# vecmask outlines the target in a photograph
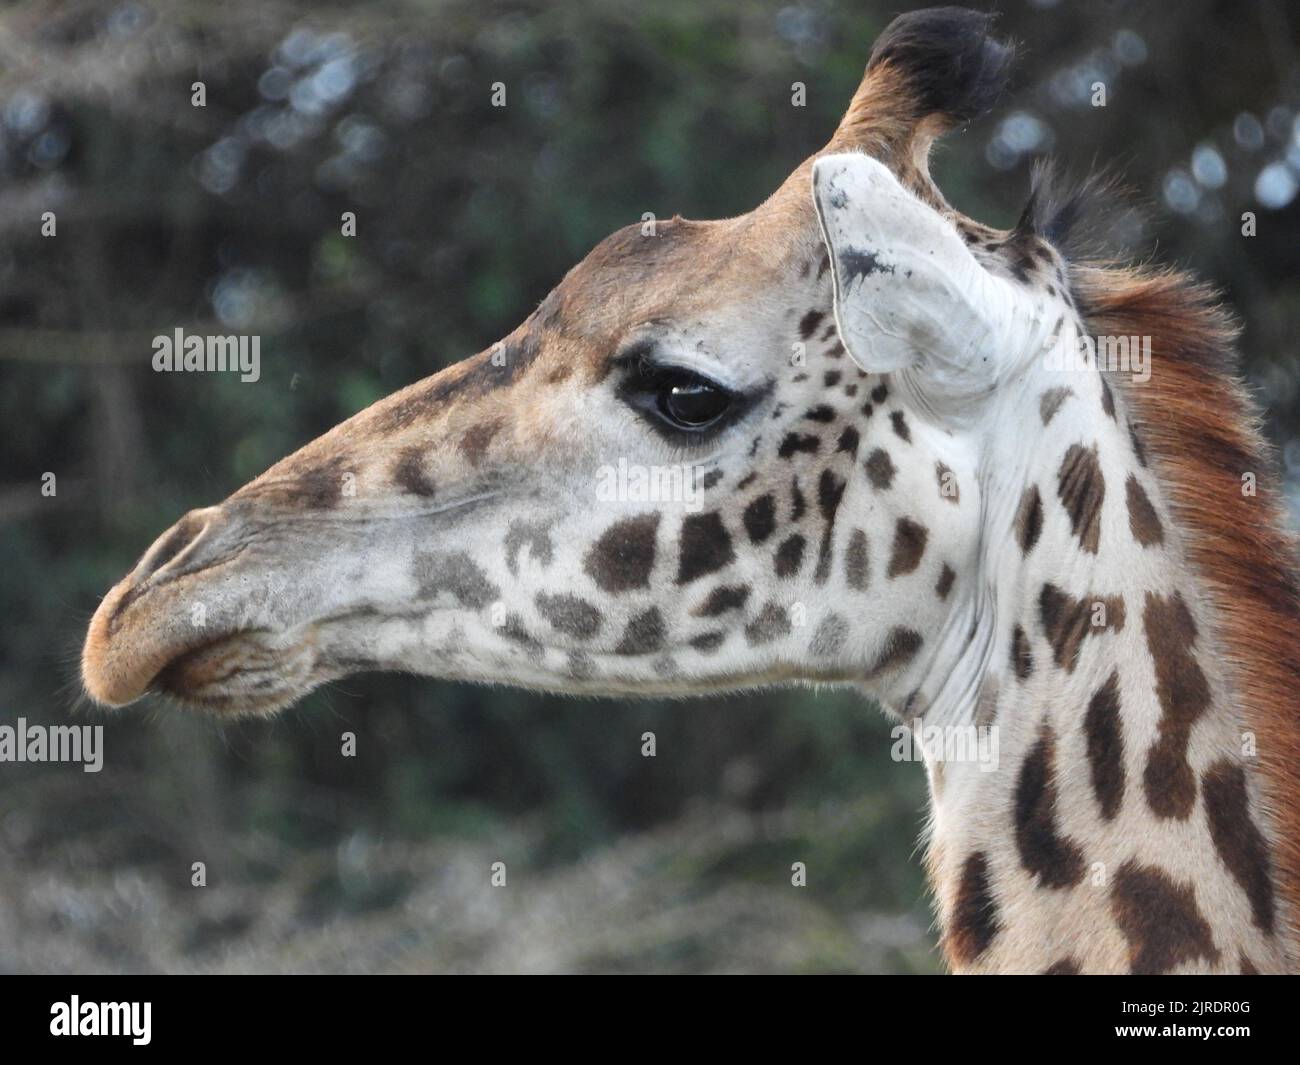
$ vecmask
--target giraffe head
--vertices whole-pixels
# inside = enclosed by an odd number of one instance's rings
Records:
[[[934,137],[986,108],[1003,85],[1011,53],[987,35],[986,16],[947,8],[900,17],[876,43],[863,82],[827,149],[798,168],[766,203],[737,219],[639,224],[613,233],[576,266],[520,327],[494,347],[380,401],[303,447],[218,505],[189,513],[159,539],[99,606],[82,653],[85,688],[97,701],[120,706],[153,689],[214,712],[271,712],[325,681],[361,670],[387,669],[572,692],[685,694],[785,681],[858,682],[894,705],[916,689],[981,591],[972,577],[981,539],[981,436],[997,418],[999,399],[1048,341],[1063,294],[1042,277],[1059,264],[1037,238],[991,231],[954,213],[930,180],[926,158]]]

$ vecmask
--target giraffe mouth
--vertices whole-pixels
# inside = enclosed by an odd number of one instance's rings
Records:
[[[248,716],[270,714],[284,708],[330,676],[322,670],[315,627],[311,625],[288,639],[263,630],[237,632],[218,637],[167,662],[145,689],[164,694],[187,707],[228,716]]]
[[[322,662],[316,625],[308,623],[283,631],[216,626],[196,636],[188,627],[155,622],[169,611],[156,609],[148,593],[125,607],[120,606],[129,589],[119,584],[102,603],[90,625],[81,670],[86,691],[96,702],[111,707],[123,707],[150,693],[166,696],[185,707],[227,716],[265,715],[286,707],[315,686],[335,676]]]

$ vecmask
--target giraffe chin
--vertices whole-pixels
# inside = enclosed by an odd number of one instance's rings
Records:
[[[306,628],[289,639],[262,631],[238,632],[221,637],[172,660],[150,684],[149,689],[166,695],[184,707],[227,717],[269,716],[287,707],[319,685],[338,676],[337,672],[322,667],[314,626]]]

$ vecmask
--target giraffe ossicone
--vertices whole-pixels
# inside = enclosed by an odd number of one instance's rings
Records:
[[[1062,242],[1077,205],[1040,181],[1020,225],[997,231],[954,212],[930,178],[926,159],[934,137],[988,109],[1004,85],[1011,56],[983,15],[947,8],[900,16],[876,42],[863,81],[831,142],[754,211],[728,221],[635,223],[601,242],[511,335],[482,353],[376,403],[292,454],[217,506],[191,512],[161,538],[97,608],[82,652],[85,688],[98,702],[121,706],[152,690],[216,714],[273,713],[322,683],[359,671],[388,669],[572,693],[687,695],[798,681],[855,686],[931,738],[947,730],[996,729],[997,766],[940,754],[963,745],[924,741],[933,808],[928,863],[951,965],[972,972],[1282,971],[1294,966],[1300,826],[1294,676],[1300,615],[1282,510],[1269,494],[1239,494],[1240,464],[1264,453],[1249,404],[1220,355],[1232,339],[1222,316],[1185,277],[1071,261]],[[1146,381],[1046,357],[1058,345],[1095,335],[1154,336]],[[1243,730],[1260,737],[1259,757],[1243,753]]]

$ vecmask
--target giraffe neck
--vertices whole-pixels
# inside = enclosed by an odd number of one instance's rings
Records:
[[[1157,477],[1129,423],[1123,400],[1096,371],[1034,378],[1001,415],[1023,433],[1001,433],[982,464],[986,515],[978,578],[950,620],[947,645],[963,647],[911,701],[928,731],[994,729],[997,743],[975,748],[984,760],[928,761],[932,801],[930,868],[950,960],[958,971],[1064,972],[1284,970],[1269,843],[1262,832],[1252,741],[1220,668],[1213,625]]]

